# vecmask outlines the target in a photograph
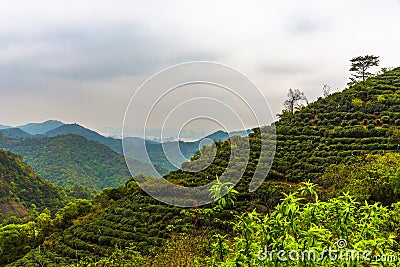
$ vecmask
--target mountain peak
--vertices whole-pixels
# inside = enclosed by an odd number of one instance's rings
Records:
[[[37,123],[30,123],[23,125],[15,127],[20,129],[26,132],[34,135],[39,134],[43,134],[53,129],[60,127],[60,126],[64,125],[64,123],[60,121],[56,120],[46,120],[48,121]]]

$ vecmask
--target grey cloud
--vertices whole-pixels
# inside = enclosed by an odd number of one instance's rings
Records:
[[[290,34],[311,34],[322,30],[325,26],[325,22],[323,19],[319,18],[315,18],[311,15],[308,17],[304,17],[303,15],[301,16],[293,16],[289,21],[286,26],[286,31]]]
[[[310,66],[297,64],[295,63],[288,63],[277,62],[273,63],[266,64],[259,66],[259,70],[264,73],[272,74],[285,75],[292,74],[290,75],[298,74],[302,74],[312,72],[312,70]]]
[[[76,27],[53,29],[48,30],[44,33],[32,36],[23,36],[13,35],[0,37],[1,50],[11,46],[20,49],[22,55],[25,48],[30,48],[37,43],[45,47],[39,51],[35,51],[30,55],[22,56],[15,59],[5,59],[0,57],[0,89],[10,86],[19,87],[26,86],[25,81],[35,78],[42,77],[61,78],[75,80],[98,80],[122,76],[134,76],[151,72],[156,67],[173,63],[178,63],[191,60],[210,60],[218,58],[214,53],[201,53],[201,51],[189,51],[181,48],[182,44],[177,40],[152,36],[148,31],[133,24],[116,24],[112,25],[99,25],[91,27]]]
[[[192,50],[194,51],[182,52],[178,54],[177,54],[172,58],[172,62],[176,63],[174,64],[181,63],[191,61],[216,61],[220,60],[226,56],[221,53],[217,54],[210,51],[206,52],[201,50]]]
[[[49,75],[58,75],[73,79],[99,79],[127,75],[136,75],[144,73],[150,69],[156,62],[165,60],[167,56],[164,49],[166,45],[133,26],[129,25],[117,25],[119,26],[82,30],[75,30],[65,29],[50,33],[45,38],[56,45],[65,46],[70,49],[73,57],[73,61],[64,68],[51,68],[47,71]],[[61,60],[63,60],[63,55],[59,55]],[[57,61],[57,57],[52,59]]]

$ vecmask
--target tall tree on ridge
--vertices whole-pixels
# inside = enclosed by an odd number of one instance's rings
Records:
[[[365,55],[367,56],[361,56],[350,59],[351,65],[350,72],[354,72],[350,78],[351,81],[347,85],[352,85],[360,81],[364,81],[369,77],[373,75],[372,73],[368,72],[368,69],[373,66],[378,66],[380,62],[379,56],[369,55]]]

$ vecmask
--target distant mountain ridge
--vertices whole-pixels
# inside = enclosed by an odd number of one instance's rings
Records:
[[[3,129],[11,128],[13,126],[9,126],[0,124],[0,130]]]
[[[60,121],[56,120],[50,120],[40,123],[30,123],[23,125],[15,127],[16,128],[18,128],[30,134],[35,135],[40,134],[44,134],[48,132],[65,124],[64,123]]]
[[[49,120],[39,123],[29,123],[22,125],[13,127],[13,126],[4,125],[0,124],[0,130],[3,135],[12,138],[21,138],[40,137],[40,135],[43,135],[49,131],[50,131],[63,125],[64,125],[64,123],[60,121],[56,120]],[[8,136],[10,132],[16,132],[20,129],[19,134],[22,137],[18,137]],[[9,131],[4,131],[4,130],[8,130]]]
[[[220,130],[192,142],[178,141],[167,142],[161,143],[137,137],[125,137],[124,140],[126,155],[131,158],[139,160],[146,164],[153,164],[162,169],[165,174],[165,169],[174,170],[178,169],[183,163],[187,161],[199,150],[201,145],[210,144],[202,141],[210,139],[215,142],[227,140],[231,136],[237,135],[240,136],[247,136],[253,130],[237,131],[229,133]],[[20,126],[4,129],[0,129],[0,135],[9,138],[15,139],[38,138],[53,137],[71,134],[78,135],[90,140],[98,142],[110,148],[116,152],[122,155],[124,150],[122,144],[122,140],[111,137],[106,137],[90,129],[84,127],[76,123],[72,124],[66,124],[57,120],[51,120],[41,123],[30,123]],[[172,157],[174,164],[171,164],[165,153]]]
[[[204,141],[211,140],[215,142],[224,141],[228,139],[229,137],[237,135],[242,137],[246,136],[252,132],[252,130],[238,131],[228,133],[220,130],[204,137],[196,141],[192,142],[178,141],[159,143],[141,139],[142,141],[136,139],[136,142],[132,142],[130,137],[124,139],[124,151],[126,155],[132,158],[135,158],[141,161],[154,164],[172,170],[176,170],[180,168],[182,164],[190,160],[190,159],[196,152],[200,150],[201,146],[210,144],[210,142],[202,142]]]
[[[45,133],[45,136],[50,137],[61,136],[59,135],[73,134],[78,135],[84,137],[89,140],[96,141],[112,149],[118,153],[123,154],[122,147],[122,143],[120,139],[116,139],[111,137],[106,137],[94,131],[84,127],[78,124],[74,123],[75,124],[64,124],[60,126]]]

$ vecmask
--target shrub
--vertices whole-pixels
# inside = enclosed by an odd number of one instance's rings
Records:
[[[356,107],[361,107],[363,105],[363,101],[362,100],[358,98],[354,98],[353,100],[352,98],[352,104]]]
[[[381,118],[383,123],[389,123],[390,121],[390,117],[388,116],[382,116],[382,118]]]
[[[349,125],[350,125],[354,126],[358,124],[358,121],[355,119],[353,119],[349,121]]]
[[[371,258],[377,255],[390,254],[395,255],[396,248],[395,235],[390,233],[388,226],[392,216],[388,210],[380,204],[370,205],[366,203],[361,204],[347,194],[331,200],[327,202],[319,201],[314,184],[304,183],[303,187],[299,188],[297,192],[287,195],[281,204],[277,206],[271,214],[263,217],[255,211],[237,216],[234,224],[236,236],[231,242],[223,236],[215,235],[214,256],[208,259],[211,266],[229,267],[234,266],[310,266],[348,266],[346,265],[338,265],[328,257],[324,257],[319,261],[302,258],[301,251],[314,251],[319,256],[330,248],[346,249],[360,251],[371,251]],[[300,253],[300,257],[295,260],[280,262],[276,252],[282,250],[287,252],[285,258],[291,257],[289,252],[294,250]],[[396,266],[395,262],[389,264],[386,266]],[[339,239],[344,245],[339,247]],[[399,223],[395,220],[395,224]]]

